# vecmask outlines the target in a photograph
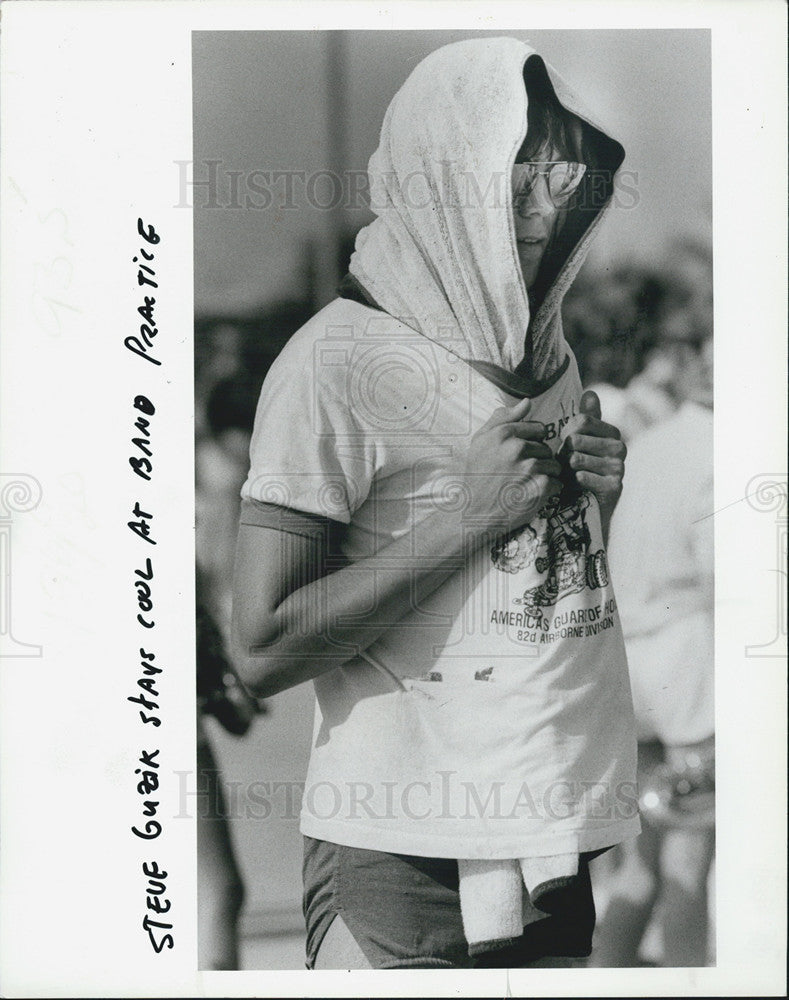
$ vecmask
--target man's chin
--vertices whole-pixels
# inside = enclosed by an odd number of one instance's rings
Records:
[[[519,252],[518,257],[525,285],[527,289],[531,287],[535,281],[539,266],[539,262],[535,262],[533,254],[523,253]]]

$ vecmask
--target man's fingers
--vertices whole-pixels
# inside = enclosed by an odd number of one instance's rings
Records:
[[[593,472],[585,471],[578,471],[576,474],[576,481],[581,488],[592,492],[599,498],[612,495],[615,496],[621,491],[621,484],[618,480],[613,484],[611,478],[612,477],[599,475]]]
[[[528,469],[528,473],[533,476],[542,475],[556,479],[558,481],[562,471],[560,463],[554,459],[543,458],[531,459],[526,458],[525,461],[529,462]]]
[[[528,482],[531,487],[541,499],[542,502],[560,494],[562,489],[562,484],[560,480],[554,476],[543,473],[535,473],[530,476]]]
[[[546,445],[537,441],[526,440],[521,442],[520,447],[520,457],[525,458],[554,460],[554,455],[550,448]]]
[[[486,424],[490,426],[506,423],[520,421],[524,419],[528,413],[531,407],[531,398],[526,397],[511,406],[503,406],[496,409],[491,415]]]
[[[602,420],[601,406],[598,395],[593,390],[587,390],[582,395],[579,408],[581,413],[592,416],[598,420]]]
[[[571,433],[565,440],[565,448],[570,450],[571,454],[578,452],[591,455],[616,457],[624,460],[627,453],[626,445],[617,437],[610,437],[596,436],[578,433]]]
[[[620,430],[615,426],[588,415],[579,415],[573,419],[566,429],[564,441],[577,435],[584,435],[592,437],[599,437],[621,439]]]
[[[536,421],[524,421],[522,422],[509,424],[508,428],[513,437],[521,438],[526,440],[541,441],[545,438],[546,432],[546,428],[544,424]]]
[[[602,457],[573,451],[569,459],[569,466],[577,472],[582,470],[594,473],[600,476],[622,478],[624,471],[624,462],[619,458],[606,456]]]
[[[510,412],[510,420],[515,421],[523,420],[531,409],[531,398],[525,397],[512,406],[508,408]]]

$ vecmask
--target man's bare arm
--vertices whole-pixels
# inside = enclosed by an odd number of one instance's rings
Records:
[[[241,525],[235,568],[233,640],[235,662],[242,679],[255,693],[266,697],[346,663],[359,654],[467,563],[473,550],[499,532],[508,531],[530,521],[547,500],[560,492],[560,467],[543,441],[546,432],[543,424],[522,421],[529,408],[528,400],[497,411],[472,440],[462,479],[467,499],[463,511],[436,510],[375,554],[332,572],[326,572],[326,542],[270,528]]]

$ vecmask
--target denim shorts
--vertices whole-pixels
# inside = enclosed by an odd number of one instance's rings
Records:
[[[595,912],[588,866],[589,855],[582,855],[577,876],[556,882],[556,886],[537,901],[547,917],[528,925],[520,939],[506,947],[471,957],[463,931],[459,897],[458,865],[456,860],[402,855],[349,847],[304,837],[304,911],[307,933],[307,968],[313,969],[318,949],[335,916],[340,914],[372,968],[517,968],[542,959],[555,957],[584,958],[591,954]]]

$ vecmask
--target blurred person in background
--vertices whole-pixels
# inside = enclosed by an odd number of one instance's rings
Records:
[[[676,407],[673,397],[667,390],[673,383],[673,367],[661,364],[657,341],[656,326],[659,312],[665,293],[665,285],[658,273],[639,265],[623,265],[601,274],[587,276],[566,306],[565,315],[568,321],[570,341],[578,352],[584,386],[596,392],[608,417],[619,429],[625,442],[629,442],[645,427],[671,414]]]
[[[205,407],[207,434],[198,439],[196,446],[196,554],[204,585],[204,600],[224,636],[228,638],[231,615],[233,559],[237,534],[240,503],[239,494],[248,470],[248,456],[256,403],[263,377],[248,375],[220,379],[210,390]]]
[[[200,969],[230,970],[239,968],[237,925],[244,898],[244,886],[234,852],[223,780],[212,739],[211,726],[217,724],[234,738],[246,735],[256,715],[267,712],[265,703],[251,696],[239,680],[228,651],[231,613],[233,559],[238,528],[240,488],[246,477],[251,433],[257,400],[264,375],[290,335],[310,313],[306,302],[282,301],[250,316],[207,316],[195,322],[195,408],[197,636],[197,754],[198,937]]]
[[[264,709],[241,685],[225,651],[223,636],[205,603],[205,586],[198,566],[196,619],[197,717],[196,780],[198,794],[197,821],[198,899],[198,968],[202,970],[233,970],[239,968],[237,925],[244,898],[244,886],[234,852],[222,779],[204,718],[212,715],[232,736],[244,736],[256,714]]]
[[[237,375],[214,380],[205,405],[207,434],[198,439],[196,448],[197,664],[197,767],[198,927],[199,969],[230,970],[239,968],[237,924],[244,897],[244,887],[233,847],[226,797],[206,718],[213,717],[225,731],[237,738],[246,735],[256,715],[265,711],[264,704],[251,696],[241,684],[226,650],[231,612],[233,554],[238,526],[239,492],[246,474],[248,450],[256,401],[262,379]],[[209,373],[201,385],[211,385],[210,373],[236,372],[241,346],[237,325],[221,323],[220,330],[235,332],[221,339],[218,364],[206,366]]]
[[[222,380],[235,378],[245,370],[242,359],[245,336],[244,323],[234,318],[213,316],[198,320],[195,324],[195,430],[198,441],[210,432],[207,421],[206,406],[212,390]]]
[[[656,268],[635,264],[620,266],[600,274],[582,276],[568,297],[563,309],[568,339],[577,355],[584,385],[597,393],[609,420],[619,427],[623,440],[628,443],[652,426],[673,415],[683,400],[682,380],[690,342],[701,337],[712,324],[712,251],[703,238],[676,240],[662,264]]]
[[[673,389],[683,400],[675,414],[642,433],[629,447],[627,485],[612,521],[610,556],[625,637],[638,727],[640,802],[644,829],[639,839],[619,845],[619,863],[608,883],[609,902],[596,934],[593,964],[599,967],[636,966],[644,932],[656,909],[662,937],[662,964],[668,967],[702,966],[708,963],[708,881],[714,853],[714,728],[713,673],[714,634],[712,325],[709,308],[694,309],[692,299],[682,296],[663,319],[662,339],[674,363]]]
[[[652,343],[645,345],[643,368],[627,385],[624,411],[622,415],[623,437],[628,441],[674,414],[688,395],[688,372],[696,373],[698,368],[697,347],[712,331],[712,265],[711,248],[703,242],[687,238],[674,243],[658,276],[663,288],[655,327],[656,335]]]

